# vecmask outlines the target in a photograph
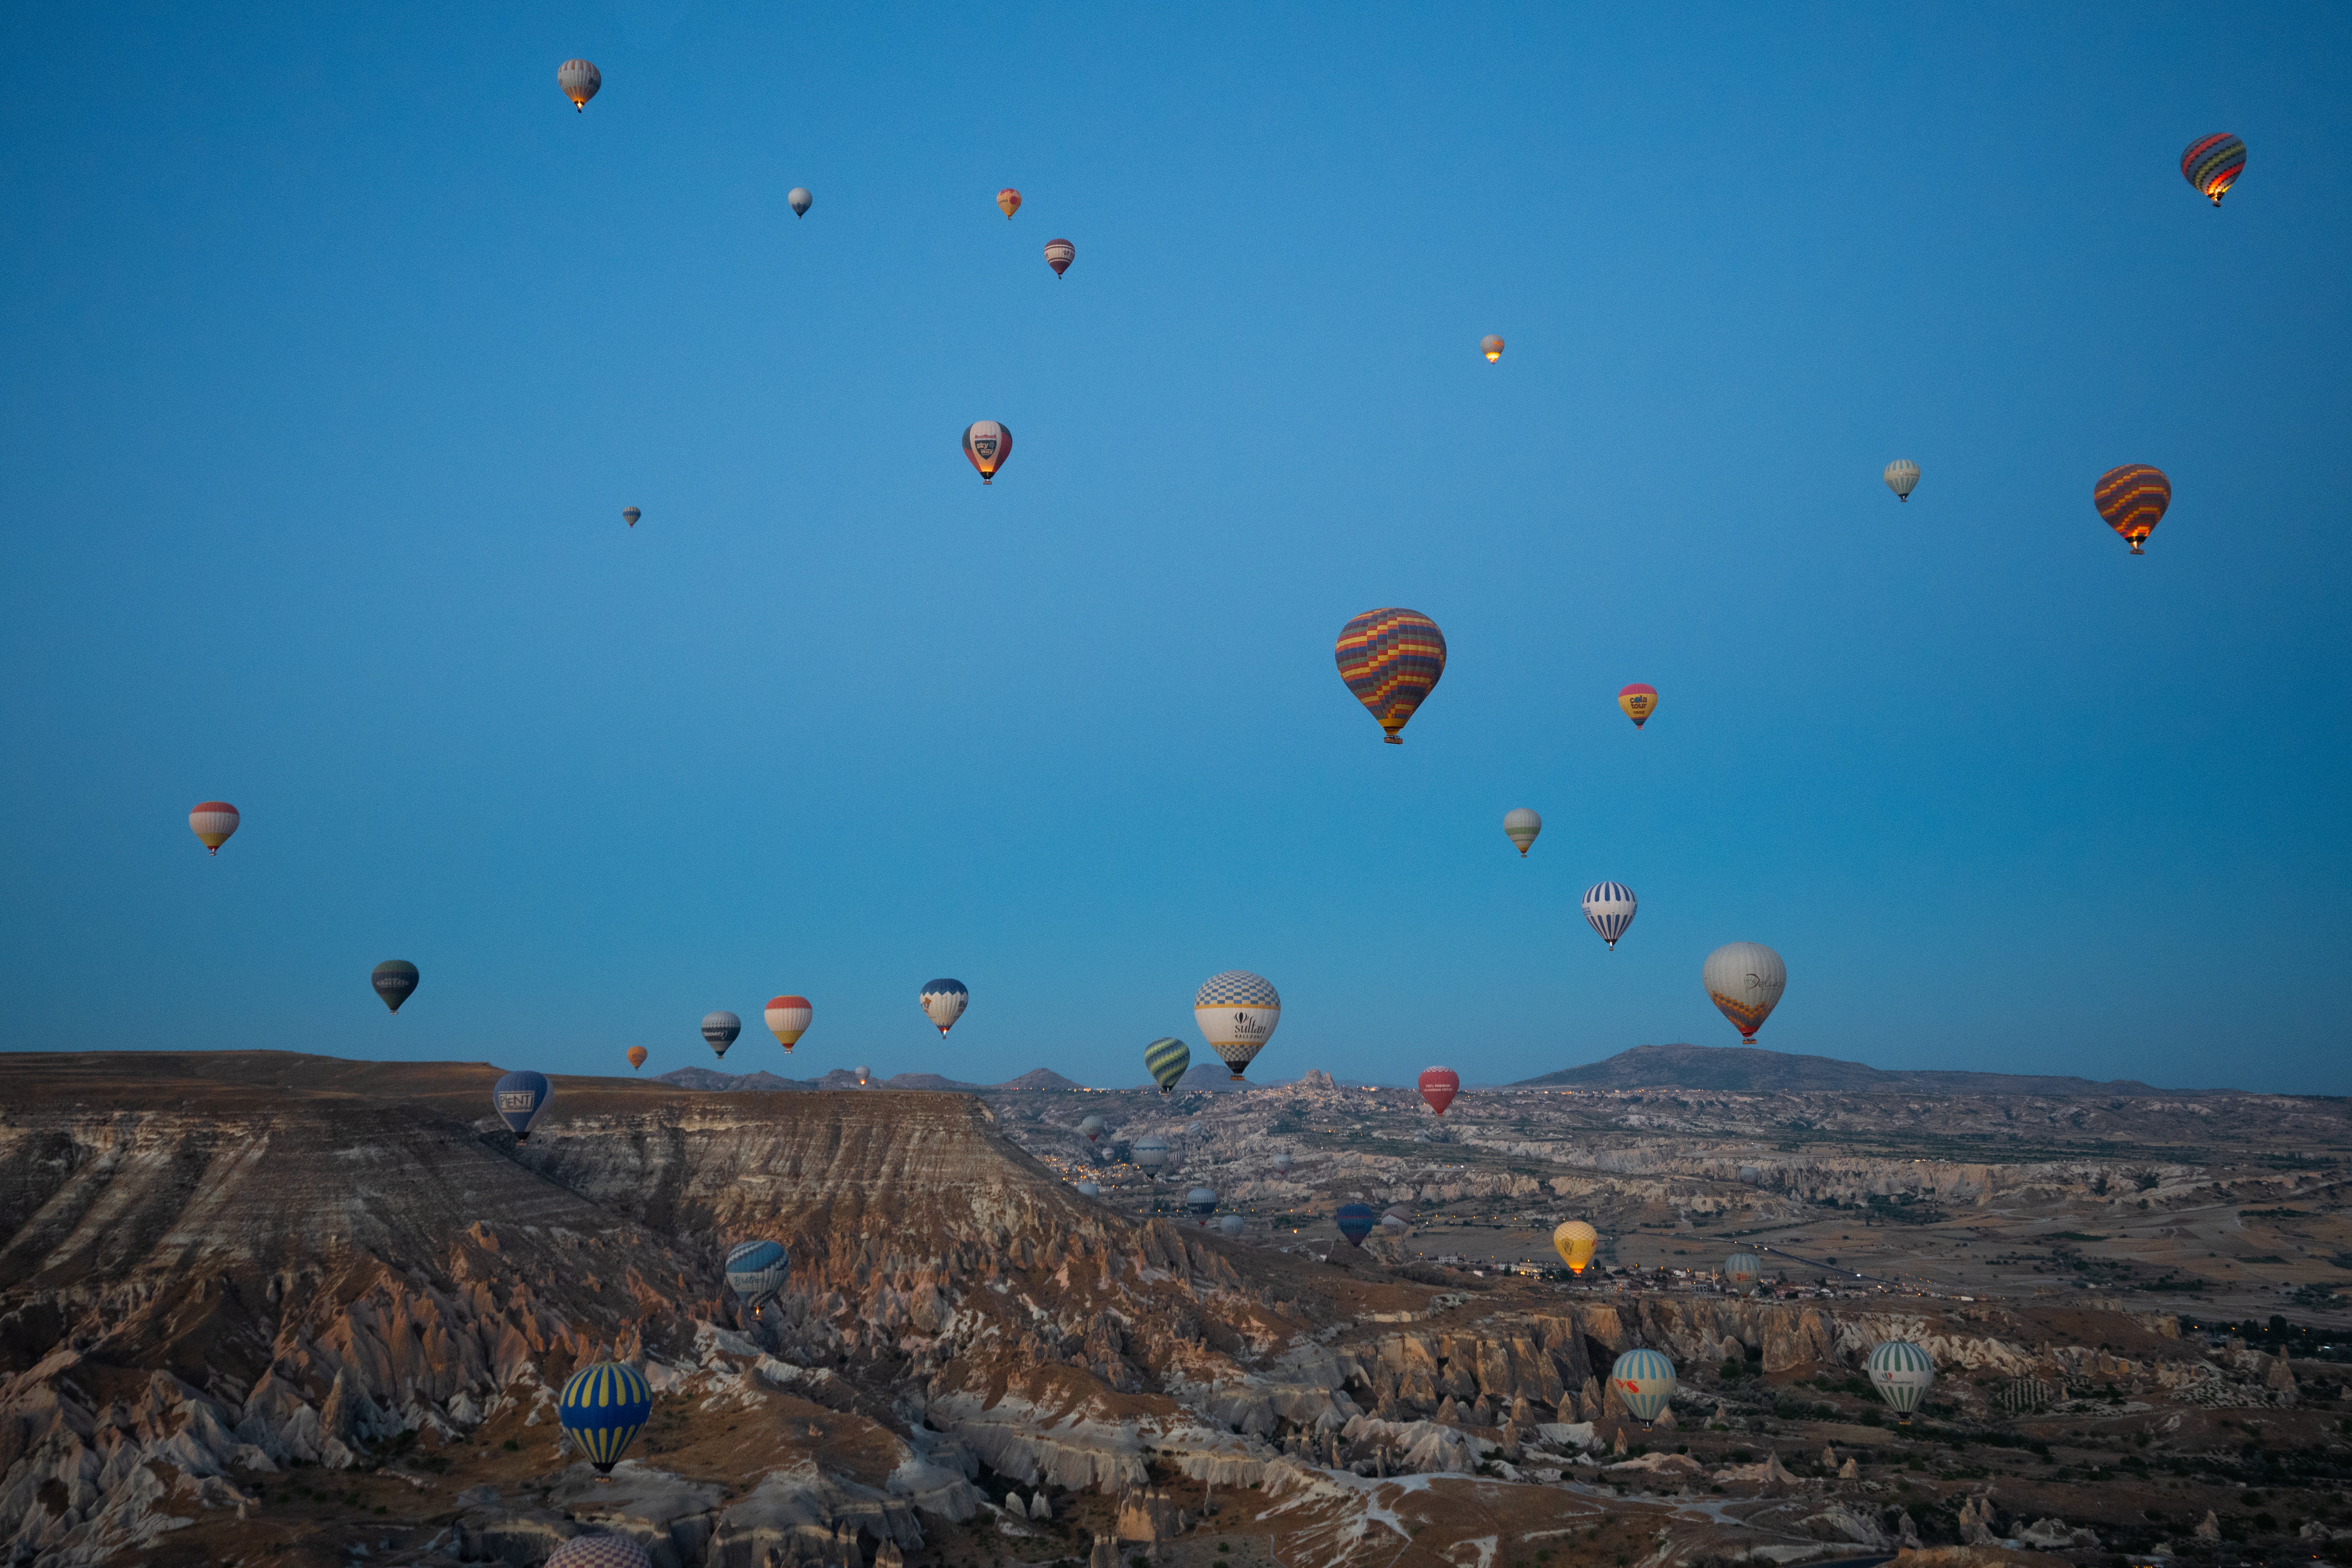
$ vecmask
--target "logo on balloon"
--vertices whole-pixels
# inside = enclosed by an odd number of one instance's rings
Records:
[[[496,1109],[500,1111],[530,1111],[533,1107],[536,1097],[534,1092],[530,1090],[510,1091],[500,1091],[494,1095]]]

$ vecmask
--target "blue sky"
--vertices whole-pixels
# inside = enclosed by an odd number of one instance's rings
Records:
[[[424,5],[14,10],[0,118],[0,528],[1,756],[0,1014],[17,1049],[266,1047],[605,1072],[709,1063],[695,1021],[725,1005],[749,1026],[727,1066],[1139,1081],[1142,1045],[1190,1028],[1193,988],[1230,966],[1273,978],[1286,1011],[1257,1073],[1514,1079],[1650,1042],[1738,1043],[1697,984],[1705,953],[1737,938],[1777,947],[1792,978],[1759,1044],[1874,1062],[2352,1093],[2330,989],[2352,931],[2345,572],[2352,12],[2276,6],[2215,26],[2209,8],[1538,8],[1139,10]],[[1340,625],[1384,604],[1433,616],[1453,661],[1401,747],[1386,747],[1332,667]],[[2173,510],[2136,560],[2091,510],[2098,474],[2138,460],[2171,475]],[[2248,172],[2219,212],[2180,179],[2179,150],[2218,129],[2247,139]],[[1641,915],[1612,954],[1576,909],[1598,879],[1633,887]],[[778,990],[811,995],[816,1024],[786,1064],[755,1018]],[[983,416],[1016,433],[1004,474],[981,487],[957,434]],[[971,984],[971,1010],[942,1043],[914,999],[940,973]],[[214,795],[244,810],[242,832],[210,860],[184,816]],[[425,978],[396,1020],[367,989],[369,968],[397,955]],[[575,116],[553,75],[575,53],[601,66],[604,92]],[[1523,863],[1498,824],[1525,804],[1547,828]],[[1663,694],[1638,734],[1612,700],[1633,679]],[[1926,475],[1900,507],[1877,476],[1897,456]],[[1039,254],[1058,235],[1078,254],[1058,282]]]

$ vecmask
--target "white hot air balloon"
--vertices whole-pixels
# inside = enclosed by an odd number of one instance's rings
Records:
[[[1194,1005],[1196,1023],[1210,1046],[1229,1068],[1232,1081],[1243,1082],[1245,1069],[1267,1041],[1278,1022],[1282,1005],[1276,990],[1262,976],[1235,969],[1213,975],[1198,989]]]
[[[1612,951],[1637,912],[1638,901],[1631,889],[1616,882],[1603,882],[1587,889],[1580,905],[1587,921]]]
[[[813,195],[805,187],[795,187],[787,193],[787,203],[797,217],[803,216],[813,204]]]
[[[1906,501],[1920,478],[1920,469],[1916,463],[1905,458],[1898,458],[1887,465],[1883,473],[1883,481],[1895,495],[1899,501]]]
[[[1759,943],[1738,941],[1717,949],[1705,961],[1701,980],[1711,1000],[1738,1028],[1748,1044],[1781,998],[1788,979],[1785,965],[1777,952]]]
[[[1525,858],[1529,848],[1541,831],[1542,824],[1539,815],[1532,809],[1522,807],[1507,811],[1503,820],[1503,828],[1508,840],[1517,847],[1521,856]]]
[[[593,63],[583,58],[571,58],[559,65],[558,77],[559,86],[566,97],[574,103],[576,111],[584,111],[585,104],[601,89],[601,73]]]

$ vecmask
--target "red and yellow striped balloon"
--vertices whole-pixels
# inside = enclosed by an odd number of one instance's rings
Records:
[[[1402,744],[1400,732],[1441,678],[1448,657],[1444,637],[1433,620],[1412,610],[1391,607],[1364,612],[1348,622],[1337,642],[1336,658],[1339,672],[1350,690],[1384,729],[1386,743]]]
[[[2162,471],[2148,464],[2127,464],[2104,474],[2095,488],[2094,500],[2100,516],[2129,544],[2132,554],[2143,553],[2142,543],[2165,514],[2172,496],[2169,480]]]
[[[2189,146],[2182,156],[2181,170],[2185,178],[2218,208],[2225,194],[2242,172],[2248,153],[2242,141],[2231,133],[2217,133],[2201,138]]]

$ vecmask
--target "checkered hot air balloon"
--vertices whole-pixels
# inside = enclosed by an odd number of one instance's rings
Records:
[[[2168,510],[2172,493],[2168,477],[2159,469],[2147,464],[2129,464],[2109,470],[2095,483],[2094,503],[2104,521],[2129,544],[2131,553],[2143,554],[2143,543]]]
[[[1738,941],[1715,950],[1703,963],[1702,983],[1711,1000],[1740,1031],[1748,1045],[1784,994],[1788,972],[1776,952],[1759,943]]]
[[[1632,890],[1621,883],[1604,882],[1587,889],[1580,906],[1588,922],[1603,940],[1612,951],[1636,914],[1639,904]]]
[[[1676,1386],[1676,1374],[1671,1361],[1657,1351],[1644,1348],[1627,1351],[1618,1357],[1610,1373],[1610,1384],[1633,1416],[1647,1424],[1654,1423],[1666,1409]]]
[[[603,1477],[607,1476],[650,1417],[653,1394],[645,1374],[627,1364],[605,1360],[576,1371],[564,1384],[558,1401],[560,1425]]]
[[[651,1559],[646,1548],[632,1537],[617,1534],[593,1534],[574,1537],[562,1543],[545,1560],[544,1568],[651,1568]]]
[[[1866,1363],[1867,1378],[1906,1426],[1934,1381],[1935,1369],[1932,1358],[1917,1344],[1899,1340],[1882,1342],[1872,1351]]]
[[[1280,1019],[1280,997],[1269,982],[1252,973],[1235,970],[1213,974],[1197,990],[1194,1006],[1196,1024],[1217,1056],[1228,1066],[1232,1081],[1244,1081],[1244,1069],[1265,1046]]]
[[[1191,1062],[1189,1047],[1183,1041],[1171,1037],[1163,1037],[1151,1042],[1145,1047],[1144,1061],[1148,1070],[1158,1084],[1162,1094],[1170,1094],[1187,1070]]]
[[[2214,133],[2192,142],[2183,153],[2180,167],[2185,179],[2217,207],[2242,171],[2248,154],[2244,142],[2233,133]]]
[[[1386,607],[1362,613],[1346,623],[1334,650],[1339,670],[1349,689],[1382,727],[1386,743],[1402,744],[1401,731],[1441,679],[1448,655],[1444,637],[1433,620],[1411,609]]]
[[[190,812],[188,820],[191,830],[207,848],[210,854],[216,856],[218,848],[237,830],[241,821],[240,814],[232,804],[223,801],[207,801],[197,805]]]

